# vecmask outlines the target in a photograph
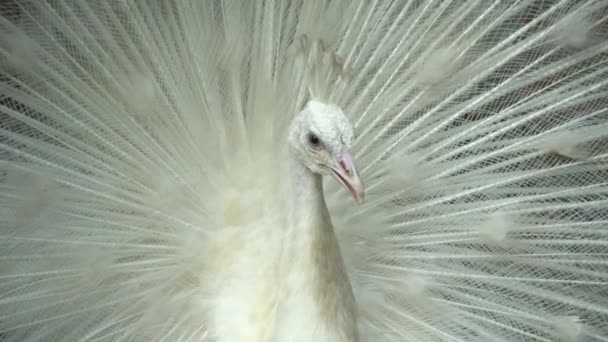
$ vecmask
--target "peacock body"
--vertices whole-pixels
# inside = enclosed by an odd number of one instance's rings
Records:
[[[0,341],[608,341],[608,4],[601,0],[512,0],[276,1],[20,0],[3,3],[0,28]],[[322,141],[311,145],[310,132]]]

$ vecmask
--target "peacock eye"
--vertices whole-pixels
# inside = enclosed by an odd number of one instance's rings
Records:
[[[314,148],[318,148],[321,146],[321,142],[318,136],[312,133],[309,133],[307,137],[309,145]]]

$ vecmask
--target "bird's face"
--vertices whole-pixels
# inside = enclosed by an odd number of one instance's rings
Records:
[[[313,100],[305,108],[294,123],[290,137],[290,141],[301,162],[314,173],[324,175],[328,174],[332,176],[350,192],[358,204],[363,203],[364,189],[357,170],[354,156],[351,150],[354,139],[354,128],[343,112],[339,107],[318,102]]]

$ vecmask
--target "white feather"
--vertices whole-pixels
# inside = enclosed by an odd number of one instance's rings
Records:
[[[307,296],[284,296],[285,284],[306,290],[307,253],[292,253],[306,241],[286,234],[285,153],[290,122],[310,98],[339,107],[356,126],[355,152],[367,190],[367,203],[357,208],[333,179],[324,181],[325,196],[357,303],[362,339],[376,341],[608,341],[608,61],[608,7],[603,0],[397,1],[29,1],[13,1],[2,9],[0,51],[0,341],[288,341],[332,339]]]

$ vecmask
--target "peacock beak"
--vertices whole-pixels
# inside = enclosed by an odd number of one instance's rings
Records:
[[[362,204],[364,200],[364,187],[357,170],[353,154],[349,151],[345,151],[339,161],[334,166],[329,168],[332,174],[338,181],[341,184],[350,192],[357,204]]]

